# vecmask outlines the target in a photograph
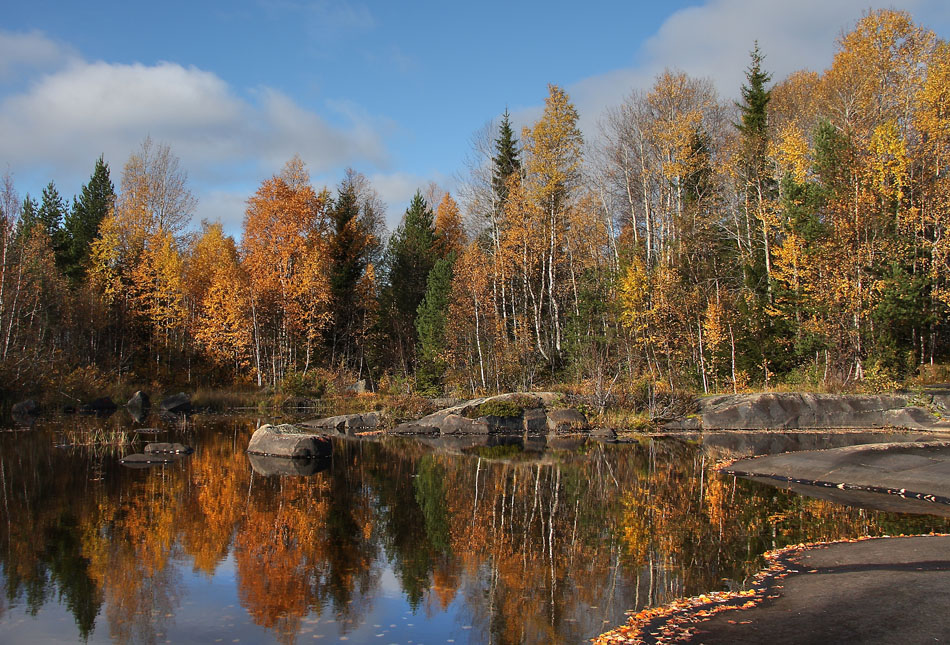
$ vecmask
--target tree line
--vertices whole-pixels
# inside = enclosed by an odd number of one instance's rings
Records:
[[[386,235],[383,202],[363,175],[350,170],[334,191],[312,187],[304,163],[296,157],[249,196],[240,243],[225,234],[219,222],[188,230],[195,203],[178,160],[167,147],[147,139],[126,163],[116,192],[103,158],[69,208],[51,181],[39,200],[19,198],[8,174],[0,198],[0,364],[7,389],[66,378],[85,371],[146,380],[274,386],[330,374],[434,394],[526,389],[554,382],[575,383],[602,405],[613,397],[657,388],[730,391],[782,382],[819,387],[855,383],[885,384],[945,359],[948,345],[948,152],[950,148],[950,45],[900,11],[874,11],[841,37],[831,66],[823,72],[799,71],[773,84],[762,49],[755,43],[737,103],[720,99],[710,81],[669,69],[602,116],[598,136],[585,141],[578,126],[578,113],[564,89],[551,84],[541,118],[516,133],[507,114],[475,138],[473,168],[454,197],[433,186],[415,195],[395,231]]]

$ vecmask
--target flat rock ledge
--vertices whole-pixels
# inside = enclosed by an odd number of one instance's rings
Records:
[[[903,428],[917,430],[950,431],[950,415],[948,411],[948,394],[940,392],[932,394],[843,395],[804,393],[766,393],[710,396],[699,398],[697,413],[668,423],[663,427],[668,430],[745,430],[768,429],[778,430],[848,428],[861,429],[886,428]]]
[[[397,425],[389,433],[404,435],[437,435],[444,436],[467,435],[514,434],[529,436],[558,436],[590,433],[590,426],[585,415],[576,409],[557,407],[558,394],[549,392],[534,393],[510,393],[489,397],[473,399],[449,407],[414,421]],[[485,409],[508,410],[506,415],[480,414]]]
[[[247,452],[256,455],[297,459],[327,457],[332,453],[332,446],[329,438],[302,431],[298,427],[288,424],[280,425],[264,425],[258,428],[250,439]]]

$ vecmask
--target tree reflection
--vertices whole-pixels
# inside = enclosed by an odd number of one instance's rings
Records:
[[[38,433],[3,439],[0,449],[3,519],[0,523],[0,563],[7,615],[21,605],[32,614],[53,600],[72,612],[80,638],[88,638],[103,614],[113,641],[158,642],[172,626],[185,589],[180,559],[210,578],[230,554],[236,566],[237,595],[250,618],[283,642],[294,642],[308,617],[330,613],[345,633],[373,608],[385,567],[392,568],[410,610],[431,615],[454,610],[475,629],[477,641],[525,643],[582,641],[621,619],[623,612],[726,586],[740,586],[757,568],[763,551],[795,542],[947,528],[947,522],[929,517],[910,518],[855,509],[713,474],[701,448],[678,441],[648,441],[640,445],[615,446],[592,443],[573,451],[534,453],[515,448],[460,455],[405,439],[335,442],[331,468],[308,477],[255,475],[243,451],[253,422],[212,422],[196,441],[196,454],[180,463],[134,472],[115,466],[115,454],[50,449],[48,436]]]

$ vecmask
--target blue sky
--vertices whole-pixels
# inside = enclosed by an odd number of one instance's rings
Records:
[[[0,24],[0,169],[12,172],[19,192],[37,195],[51,178],[65,196],[78,192],[101,152],[109,163],[117,186],[124,162],[146,135],[169,145],[180,158],[199,202],[195,218],[220,219],[232,234],[239,235],[245,199],[296,152],[308,163],[315,186],[335,185],[348,165],[367,175],[389,206],[389,224],[394,226],[414,191],[432,182],[453,191],[472,151],[472,135],[509,108],[518,126],[537,118],[550,82],[565,87],[578,107],[586,138],[596,139],[598,118],[635,89],[648,89],[654,76],[667,66],[712,79],[725,100],[736,96],[754,39],[758,40],[776,80],[799,68],[822,70],[830,64],[837,36],[872,6],[903,8],[944,39],[950,34],[950,4],[944,0],[798,0],[696,0],[689,2],[555,2],[507,3],[259,1],[203,2],[63,2],[14,0],[6,4]]]

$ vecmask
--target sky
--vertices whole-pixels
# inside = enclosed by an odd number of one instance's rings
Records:
[[[648,90],[657,74],[667,67],[712,80],[724,101],[736,99],[755,40],[766,57],[765,66],[776,82],[798,69],[824,70],[830,65],[838,37],[871,8],[901,8],[942,38],[950,38],[950,3],[945,0],[719,0],[539,2],[441,2],[260,0],[131,2],[117,1],[7,0],[0,21],[0,173],[10,171],[19,193],[37,197],[51,179],[68,200],[87,181],[100,154],[108,161],[117,189],[125,162],[147,136],[169,147],[180,159],[198,203],[193,222],[221,220],[227,232],[239,238],[247,198],[296,153],[306,162],[315,188],[337,186],[348,166],[366,175],[388,206],[388,225],[393,229],[414,192],[432,183],[454,192],[473,154],[472,138],[507,109],[518,129],[540,117],[549,82],[565,88],[578,110],[585,138],[596,141],[599,118],[635,90]]]

